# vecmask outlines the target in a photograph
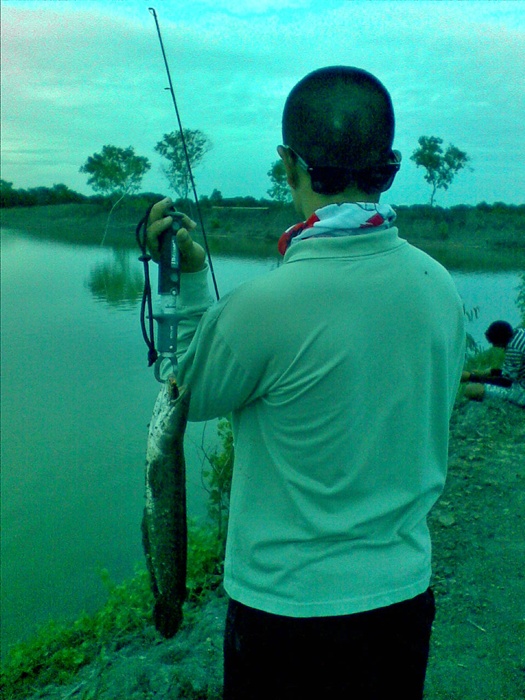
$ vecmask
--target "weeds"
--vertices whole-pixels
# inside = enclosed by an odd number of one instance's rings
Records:
[[[520,312],[521,316],[522,325],[525,326],[525,271],[520,274],[521,281],[517,289],[518,293],[516,303]]]
[[[218,536],[224,547],[225,545],[230,493],[234,459],[233,437],[230,421],[222,418],[218,425],[218,433],[221,444],[220,450],[215,450],[210,454],[204,453],[209,466],[202,473],[204,487],[209,494],[208,513],[211,520],[217,528]]]
[[[150,622],[153,600],[146,571],[139,571],[133,579],[118,586],[111,582],[107,571],[101,571],[101,578],[108,592],[108,599],[104,606],[93,615],[84,613],[71,624],[51,621],[40,627],[34,637],[13,647],[10,651],[1,673],[0,680],[5,699],[23,697],[27,690],[35,685],[41,686],[51,683],[66,683],[84,666],[111,649],[119,648],[131,634],[142,629]]]
[[[479,352],[479,346],[470,332],[466,332],[466,350],[467,356],[474,353]],[[470,323],[472,320],[477,319],[479,315],[479,307],[477,306],[473,307],[470,311],[466,309],[465,305],[463,305],[463,312],[466,318]]]
[[[0,674],[1,697],[6,700],[25,697],[37,687],[66,683],[86,665],[122,647],[133,636],[140,634],[148,635],[148,629],[152,624],[153,597],[147,571],[141,567],[132,579],[119,584],[113,583],[106,569],[100,571],[101,580],[108,593],[107,602],[94,614],[84,613],[71,624],[53,621],[41,626],[33,637],[12,647],[8,654]],[[210,465],[203,477],[210,495],[209,508],[211,524],[201,525],[194,521],[188,523],[188,546],[187,579],[188,603],[198,605],[222,582],[224,546],[233,459],[233,441],[229,421],[220,421],[218,433],[223,447],[206,456]]]

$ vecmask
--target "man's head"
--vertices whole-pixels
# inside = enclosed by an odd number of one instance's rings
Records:
[[[398,168],[392,148],[395,124],[392,103],[389,93],[379,80],[369,73],[358,68],[343,66],[321,68],[309,74],[293,88],[285,104],[283,115],[283,139],[289,159],[301,165],[307,164],[313,192],[323,195],[335,195],[349,188],[372,196],[388,189]],[[279,152],[286,165],[286,158],[281,147]]]
[[[506,348],[514,333],[512,326],[506,321],[499,320],[492,323],[488,328],[485,334],[485,336],[490,343],[496,347]]]

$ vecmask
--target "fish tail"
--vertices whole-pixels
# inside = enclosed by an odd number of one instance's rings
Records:
[[[155,602],[153,614],[155,627],[165,638],[172,638],[177,632],[182,622],[183,616],[182,607],[181,603],[174,604],[164,596],[160,595]]]

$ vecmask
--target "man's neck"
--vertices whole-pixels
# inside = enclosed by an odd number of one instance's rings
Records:
[[[301,212],[305,220],[309,218],[315,211],[331,204],[354,203],[379,203],[379,195],[370,195],[357,191],[350,192],[346,191],[342,193],[334,195],[322,195],[309,190],[302,199],[301,204]]]

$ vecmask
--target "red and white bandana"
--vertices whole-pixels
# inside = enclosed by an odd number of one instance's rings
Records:
[[[287,229],[278,242],[278,250],[283,256],[289,246],[300,240],[316,237],[340,237],[352,235],[358,235],[390,228],[397,217],[390,205],[375,203],[344,203],[340,204],[331,204],[315,211],[308,219]]]

